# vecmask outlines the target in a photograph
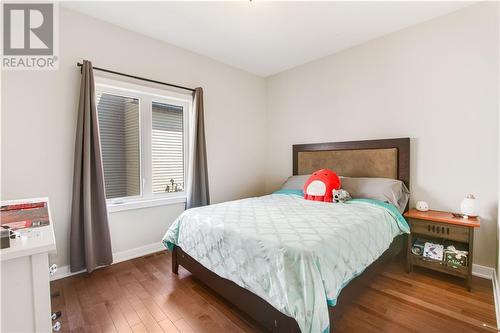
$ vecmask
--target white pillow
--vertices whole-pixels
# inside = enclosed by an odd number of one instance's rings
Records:
[[[401,213],[404,211],[409,199],[410,193],[406,186],[402,181],[394,179],[384,178],[352,177],[340,177],[341,181],[341,187],[349,192],[352,198],[369,198],[391,203],[396,206]]]
[[[281,189],[292,190],[303,190],[304,185],[311,175],[310,174],[308,175],[304,175],[292,176],[288,178],[282,186]]]

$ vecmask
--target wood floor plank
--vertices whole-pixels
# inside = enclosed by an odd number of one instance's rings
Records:
[[[179,333],[247,333],[262,332],[259,325],[197,280],[187,271],[181,267],[178,275],[171,274],[171,255],[163,250],[159,253],[135,259],[97,270],[91,274],[82,274],[51,282],[52,291],[59,290],[61,295],[52,301],[53,311],[59,310],[63,312],[60,320],[63,325],[62,332],[74,332]],[[473,277],[472,292],[467,291],[462,280],[439,273],[418,269],[409,274],[404,271],[404,263],[399,260],[388,264],[381,273],[361,282],[362,293],[337,306],[336,313],[340,314],[334,325],[334,332],[339,333],[441,333],[470,332],[487,333],[495,331],[484,327],[483,323],[496,327],[493,295],[490,281]]]
[[[447,309],[433,304],[409,295],[402,293],[398,291],[380,287],[380,286],[376,284],[372,284],[371,287],[372,288],[391,297],[397,298],[399,300],[403,301],[427,311],[443,316],[449,317],[451,319],[455,321],[461,322],[465,327],[471,326],[474,328],[483,328],[483,322],[457,312],[451,311]]]
[[[80,303],[77,290],[76,290],[74,285],[70,283],[64,283],[62,289],[61,296],[59,297],[64,297],[65,309],[63,314],[67,319],[69,327],[67,328],[70,330],[75,330],[86,326],[83,309]],[[54,311],[58,311],[55,308]]]
[[[128,301],[125,297],[123,297],[118,300],[118,305],[124,317],[128,323],[130,327],[140,323],[141,321],[139,317],[136,312]]]
[[[94,306],[94,311],[95,319],[98,323],[104,333],[113,333],[117,332],[116,328],[107,309],[105,304],[103,303],[99,303],[95,305]]]
[[[114,302],[115,303],[108,303],[107,302],[106,307],[115,327],[118,332],[131,333],[132,333],[132,330],[128,322],[124,316],[122,312],[118,303]]]
[[[407,325],[402,324],[388,320],[378,314],[378,313],[367,307],[361,306],[349,308],[349,315],[336,324],[336,332],[344,333],[361,332],[392,332],[390,333],[403,332],[413,333],[417,332]]]
[[[446,299],[450,298],[458,302],[465,303],[469,304],[472,307],[478,307],[484,310],[489,310],[491,303],[478,300],[472,297],[470,292],[463,293],[459,293],[451,291],[446,289],[440,288],[432,284],[428,283],[423,283],[411,278],[409,275],[405,276],[405,275],[391,273],[389,272],[382,272],[381,276],[385,277],[393,281],[397,281],[421,288],[421,290],[426,290],[432,293],[439,293]]]
[[[156,321],[159,322],[168,318],[165,314],[152,298],[147,298],[149,299],[143,299],[142,301],[145,306]]]
[[[207,287],[201,284],[197,284],[192,288],[200,295],[215,308],[217,312],[224,316],[232,323],[240,328],[244,332],[251,332],[258,331],[258,329],[253,322],[249,321],[246,317],[240,316],[238,311],[230,304],[225,300],[219,297],[211,290]]]
[[[167,316],[169,320],[173,322],[182,319],[182,315],[177,306],[173,303],[168,295],[158,295],[160,296],[153,297],[153,299],[156,303],[162,310]]]
[[[179,333],[179,332],[178,328],[174,325],[172,321],[168,319],[165,319],[159,322],[159,324],[165,333]]]
[[[453,313],[462,314],[466,318],[470,318],[485,322],[493,326],[495,322],[495,318],[494,314],[487,311],[491,308],[490,304],[467,298],[467,297],[451,292],[441,292],[444,297],[436,297],[436,293],[441,291],[438,289],[428,284],[418,283],[409,284],[409,279],[403,280],[404,278],[395,279],[393,278],[388,278],[384,274],[376,281],[380,286],[387,289],[397,289],[400,293],[417,298],[418,299],[434,305],[443,310],[447,310]],[[470,306],[465,306],[467,304]]]
[[[195,331],[184,319],[181,319],[174,322],[174,324],[181,333],[196,333],[196,329]]]
[[[156,320],[151,314],[142,301],[137,297],[132,297],[128,299],[136,312],[142,323],[150,333],[159,333],[163,332],[163,331]]]
[[[88,332],[103,332],[103,330],[98,320],[97,319],[97,314],[95,310],[96,310],[94,305],[93,304],[83,308],[83,315],[85,319],[85,325],[84,330]]]
[[[443,318],[436,314],[428,312],[422,309],[396,299],[388,298],[374,290],[366,290],[360,299],[356,300],[355,305],[370,309],[372,314],[378,315],[386,321],[406,328],[402,330],[394,330],[402,332],[415,328],[418,332],[435,333],[443,333],[462,332],[465,326],[458,323],[456,323],[446,318]],[[472,332],[475,330],[469,329],[464,332]],[[347,317],[351,317],[349,314]]]
[[[134,333],[149,333],[147,329],[142,322],[140,322],[132,326],[132,329]]]

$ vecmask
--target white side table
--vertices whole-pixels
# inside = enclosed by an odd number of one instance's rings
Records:
[[[24,237],[10,240],[10,248],[0,249],[1,269],[1,332],[52,332],[50,290],[48,254],[56,250],[56,245],[48,198],[37,198],[35,199],[2,201],[1,205],[43,201],[47,202],[50,224],[42,227],[23,229]]]

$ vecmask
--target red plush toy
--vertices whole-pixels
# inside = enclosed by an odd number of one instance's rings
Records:
[[[332,191],[340,188],[341,186],[340,180],[336,173],[331,170],[327,169],[322,169],[313,173],[304,186],[304,198],[308,200],[318,201],[333,202],[333,196]]]

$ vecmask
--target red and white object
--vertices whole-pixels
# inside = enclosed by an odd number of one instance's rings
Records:
[[[307,181],[304,186],[304,198],[308,200],[318,201],[333,202],[333,190],[338,190],[341,186],[340,178],[332,170],[326,169],[322,169],[313,173]]]

